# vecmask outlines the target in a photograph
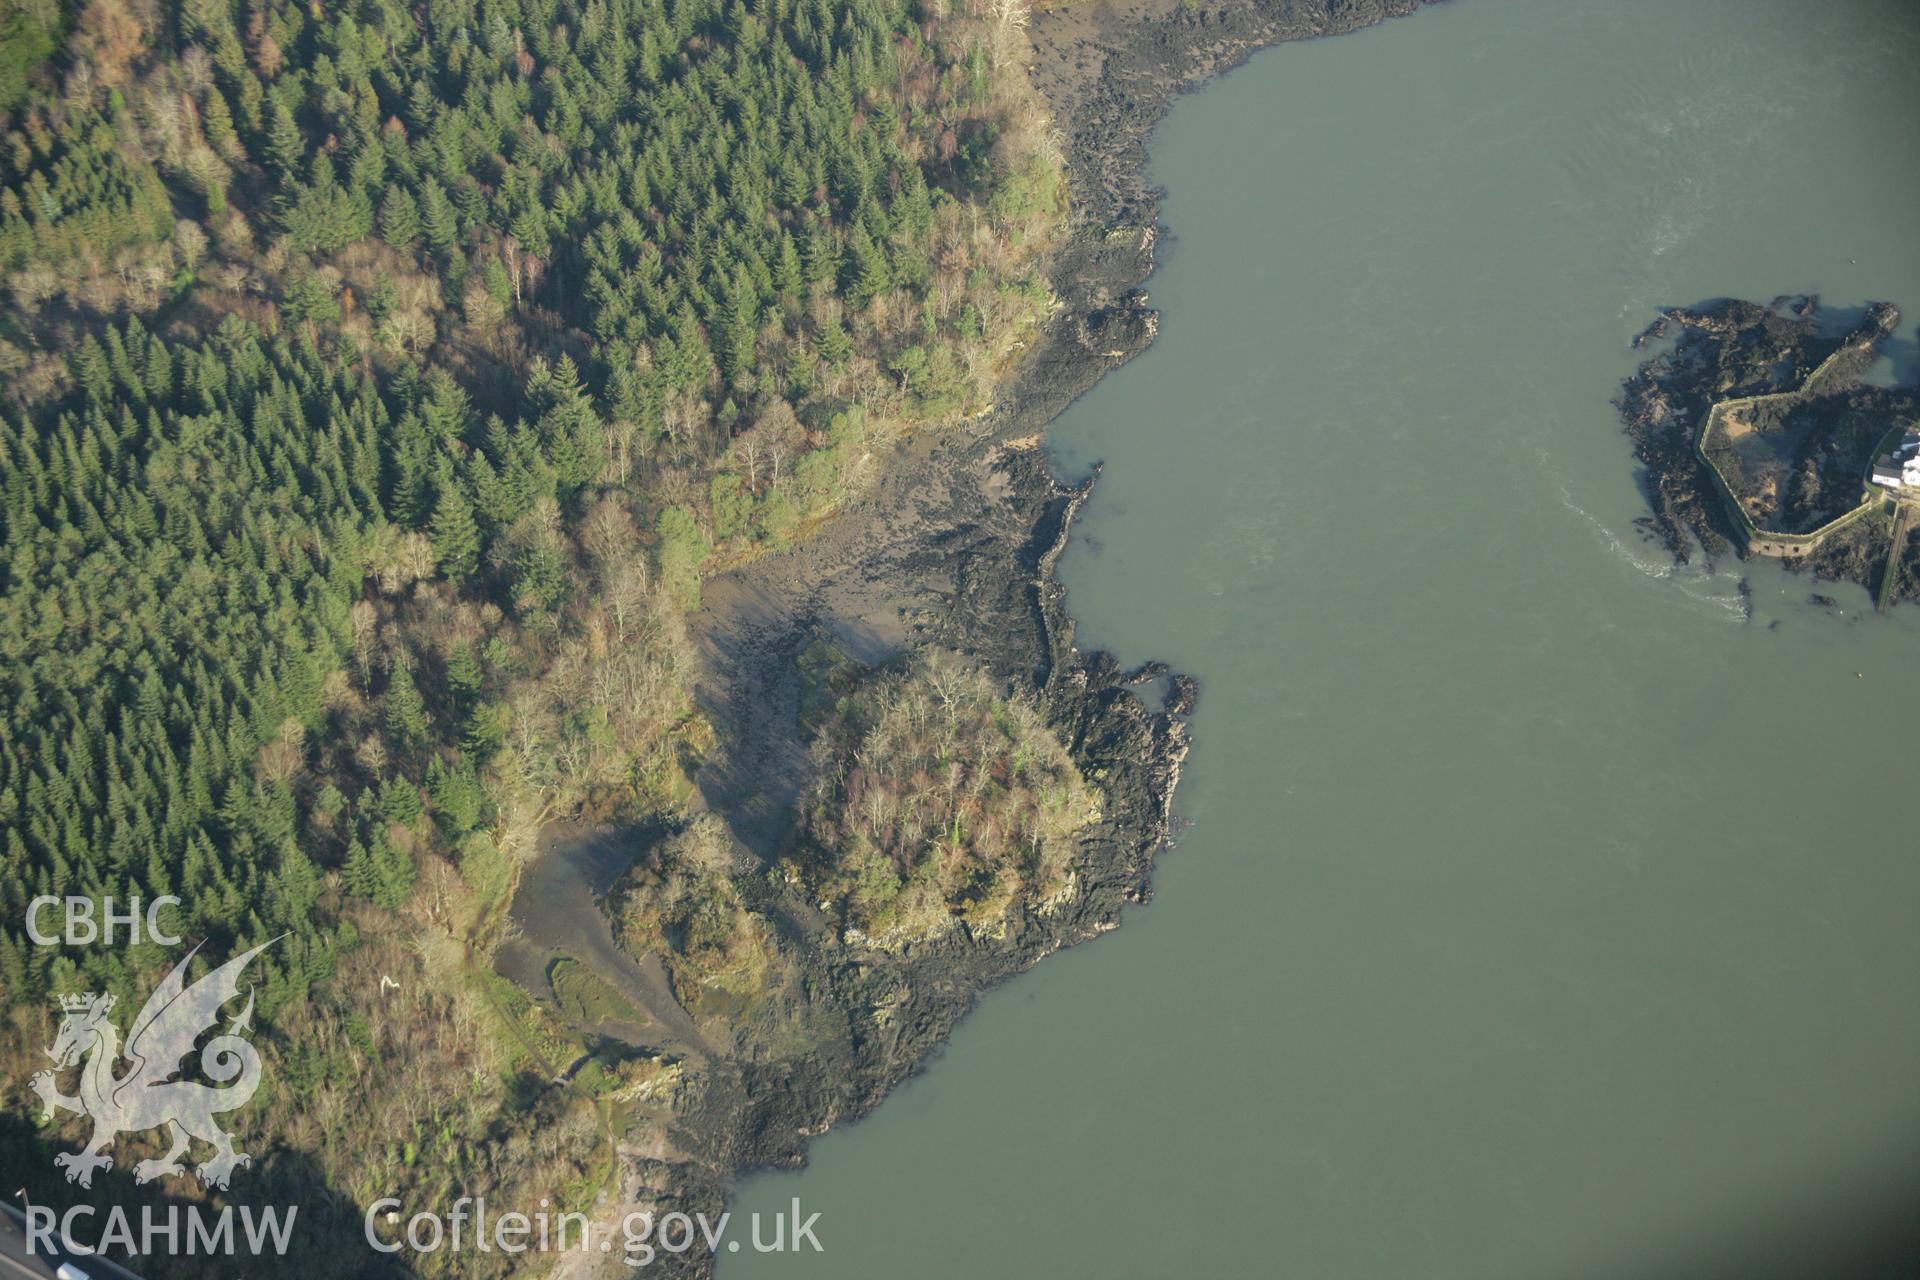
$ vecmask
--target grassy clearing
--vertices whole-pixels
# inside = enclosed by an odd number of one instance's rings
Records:
[[[583,1046],[561,1027],[517,985],[483,964],[473,964],[468,967],[468,977],[499,1020],[503,1044],[531,1068],[555,1079],[580,1056]]]
[[[590,1027],[613,1023],[644,1026],[652,1021],[647,1015],[589,967],[571,957],[559,956],[549,966],[548,979],[561,1012],[577,1024]]]

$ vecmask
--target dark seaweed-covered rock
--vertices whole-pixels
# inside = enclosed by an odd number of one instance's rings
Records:
[[[1178,674],[1171,677],[1163,703],[1163,709],[1170,714],[1183,715],[1191,714],[1196,704],[1199,690],[1198,681],[1190,675]]]

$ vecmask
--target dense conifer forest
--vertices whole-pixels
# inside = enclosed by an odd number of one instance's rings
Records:
[[[558,818],[687,820],[688,775],[706,732],[691,699],[687,621],[706,569],[785,544],[871,477],[872,448],[903,424],[952,422],[977,411],[1050,302],[1038,269],[1064,212],[1056,152],[1013,59],[1019,10],[970,0],[83,0],[0,0],[0,540],[0,832],[0,983],[11,1079],[52,1039],[56,993],[103,988],[136,1005],[171,958],[162,947],[58,949],[28,943],[24,908],[36,894],[183,900],[171,923],[220,952],[279,937],[260,965],[260,1043],[269,1062],[260,1191],[322,1188],[351,1236],[360,1199],[409,1187],[592,1189],[607,1177],[609,1100],[651,1087],[663,1063],[604,1062],[568,1091],[537,1087],[569,1046],[487,963],[513,883],[544,826]],[[51,1140],[10,1094],[9,1157],[41,1168]],[[685,876],[660,912],[703,910]],[[405,1017],[381,993],[388,974],[406,974]]]

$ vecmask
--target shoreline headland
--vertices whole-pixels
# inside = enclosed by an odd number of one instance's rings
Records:
[[[758,908],[776,920],[800,972],[777,1016],[743,1018],[724,1027],[731,1045],[689,1074],[662,1141],[621,1144],[625,1167],[595,1215],[614,1222],[631,1210],[719,1212],[738,1177],[753,1169],[801,1166],[809,1139],[866,1113],[932,1057],[984,991],[1056,951],[1117,927],[1123,906],[1149,899],[1154,856],[1167,842],[1198,682],[1159,663],[1125,671],[1110,653],[1080,651],[1054,566],[1098,474],[1065,483],[1054,474],[1044,446],[1045,426],[1100,379],[1152,343],[1158,321],[1141,286],[1153,270],[1160,194],[1145,177],[1147,139],[1174,99],[1273,42],[1345,33],[1418,10],[1421,0],[1191,6],[1166,0],[1098,1],[1035,12],[1031,72],[1063,136],[1074,215],[1049,272],[1056,305],[1048,324],[1006,378],[993,411],[961,430],[920,430],[886,446],[874,484],[792,549],[746,562],[706,582],[695,628],[702,666],[697,698],[717,740],[695,779],[704,807],[726,824],[745,861],[769,869],[789,840],[791,816],[808,780],[802,656],[822,644],[854,663],[880,665],[901,652],[932,648],[960,653],[1008,686],[1034,696],[1106,803],[1080,837],[1070,891],[1057,900],[1018,908],[995,930],[959,928],[896,949],[857,945],[770,874]],[[690,1255],[669,1262],[704,1275],[713,1259]],[[587,884],[564,891],[574,905],[606,889]],[[604,833],[577,833],[560,841],[619,839]],[[1157,707],[1141,695],[1157,684]]]

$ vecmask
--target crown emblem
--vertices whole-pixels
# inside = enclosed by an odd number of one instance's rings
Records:
[[[112,994],[100,995],[88,993],[86,994],[63,995],[59,998],[62,1010],[67,1013],[84,1013],[97,1011],[103,1014],[110,1011],[116,999]]]

